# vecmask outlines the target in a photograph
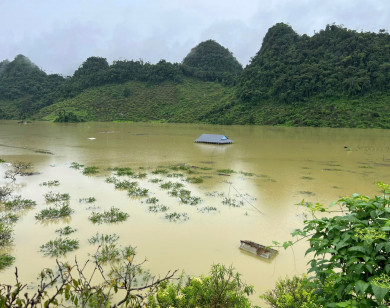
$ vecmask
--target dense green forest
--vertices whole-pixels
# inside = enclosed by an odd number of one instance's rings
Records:
[[[80,121],[84,120],[107,121],[117,120],[139,121],[196,122],[220,124],[238,124],[390,128],[390,36],[387,31],[381,30],[377,33],[359,32],[335,25],[330,25],[311,36],[297,34],[289,25],[278,23],[269,29],[263,40],[262,47],[244,69],[229,50],[212,40],[202,42],[192,49],[180,63],[172,63],[162,60],[155,64],[131,60],[115,61],[110,65],[105,58],[89,57],[69,78],[58,75],[48,75],[24,56],[18,55],[13,61],[0,61],[0,119],[18,119],[27,118],[66,121]]]

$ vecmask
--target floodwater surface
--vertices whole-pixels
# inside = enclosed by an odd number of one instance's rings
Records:
[[[302,242],[288,250],[279,249],[279,254],[269,262],[239,250],[240,240],[249,240],[271,246],[273,241],[284,242],[292,239],[289,233],[303,226],[305,209],[297,205],[302,199],[327,205],[343,196],[349,196],[355,192],[371,196],[379,193],[375,183],[379,181],[390,183],[390,130],[380,130],[197,125],[193,124],[95,123],[66,124],[43,122],[35,122],[25,125],[10,121],[0,121],[0,158],[10,163],[19,161],[32,162],[37,175],[17,177],[15,194],[36,201],[38,206],[25,212],[15,226],[13,245],[6,250],[14,256],[20,281],[34,282],[41,268],[55,266],[55,258],[44,256],[40,251],[40,246],[57,237],[55,230],[68,225],[78,230],[69,237],[80,240],[80,248],[64,257],[72,262],[75,256],[80,260],[86,260],[96,249],[87,240],[97,233],[118,235],[122,246],[131,245],[136,247],[138,260],[147,259],[146,267],[156,274],[163,274],[174,268],[191,275],[207,274],[212,264],[219,263],[233,266],[247,283],[254,286],[257,294],[253,299],[258,302],[257,295],[272,287],[278,278],[305,273],[308,259],[303,256],[308,244]],[[149,197],[156,197],[160,204],[170,208],[167,212],[151,213],[145,198],[128,197],[126,190],[115,190],[114,185],[106,182],[106,178],[113,175],[112,167],[130,167],[135,174],[146,173],[146,178],[121,177],[138,183],[140,187],[149,189]],[[71,194],[70,204],[74,212],[69,219],[40,222],[34,216],[47,205],[43,195],[51,191]],[[92,212],[107,210],[114,206],[130,215],[127,221],[114,224],[93,224],[88,218]],[[191,195],[201,198],[202,202],[196,205],[183,204],[159,187],[166,181],[182,183]],[[235,144],[223,146],[193,143],[202,133],[226,134]],[[79,170],[70,168],[72,162],[99,167],[99,174],[86,176]],[[14,266],[0,272],[0,282],[14,283]],[[164,218],[169,212],[186,213],[189,219],[181,222],[172,222]],[[9,183],[3,173],[12,167],[0,163],[0,186]],[[97,198],[92,206],[78,200],[87,197]],[[58,179],[60,186],[48,187],[40,184]],[[202,178],[202,183],[189,183],[185,178]],[[233,200],[239,207],[222,204],[225,199]],[[172,166],[186,166],[185,170],[172,170]],[[170,174],[156,173],[156,169],[166,169]],[[204,207],[213,207],[217,210],[207,211]]]

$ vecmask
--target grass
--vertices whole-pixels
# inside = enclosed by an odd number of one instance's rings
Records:
[[[40,250],[44,255],[54,257],[62,256],[69,252],[73,251],[79,248],[79,241],[74,239],[64,238],[60,237],[53,240],[51,240],[45,244],[40,246]]]
[[[81,172],[85,175],[90,175],[99,173],[99,168],[95,166],[87,166],[89,167],[84,167],[83,172]]]
[[[185,221],[189,220],[189,217],[187,213],[181,213],[173,212],[171,213],[166,213],[164,217],[168,220],[172,222],[176,222]]]
[[[66,227],[55,230],[56,233],[60,236],[65,236],[73,233],[77,231],[78,230],[70,227],[71,226],[66,226]]]
[[[12,265],[15,259],[14,257],[8,254],[0,254],[0,271]]]
[[[3,203],[5,209],[8,210],[14,210],[12,211],[27,209],[31,208],[35,206],[36,206],[36,202],[32,200],[28,199],[22,199],[21,196],[16,196],[14,199]]]
[[[92,213],[88,218],[91,222],[100,224],[105,223],[114,223],[126,221],[129,216],[129,214],[122,212],[117,208],[113,207],[108,211],[104,211],[103,213],[92,212]]]

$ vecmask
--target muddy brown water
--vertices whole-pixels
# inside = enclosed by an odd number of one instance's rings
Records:
[[[66,124],[43,122],[20,124],[14,121],[0,121],[0,157],[8,162],[24,161],[32,162],[38,175],[17,178],[15,194],[37,201],[37,207],[22,214],[14,229],[14,244],[6,250],[13,255],[22,281],[34,282],[41,268],[54,266],[55,258],[46,257],[38,250],[41,245],[57,237],[55,230],[68,225],[78,230],[69,237],[80,240],[80,248],[64,257],[72,262],[76,254],[80,261],[86,260],[96,247],[89,244],[87,240],[98,232],[108,234],[116,233],[122,246],[128,245],[137,246],[137,259],[148,258],[146,266],[152,273],[161,274],[173,269],[183,270],[190,275],[206,274],[214,262],[234,266],[246,282],[253,285],[257,293],[252,299],[258,304],[257,295],[272,287],[278,278],[306,272],[308,258],[303,257],[307,243],[300,243],[292,249],[279,249],[279,254],[271,261],[266,261],[239,250],[240,239],[254,241],[269,246],[273,240],[281,242],[291,240],[290,232],[303,226],[304,209],[297,205],[302,199],[327,205],[339,198],[356,192],[371,196],[379,193],[375,183],[379,181],[390,183],[390,130],[380,130],[238,126],[221,126],[185,124],[118,123],[92,123]],[[147,173],[146,179],[137,179],[140,186],[149,189],[150,197],[159,198],[159,203],[170,207],[169,212],[185,212],[190,217],[188,221],[176,223],[164,219],[164,213],[150,213],[144,199],[128,198],[126,191],[115,190],[113,185],[105,182],[106,177],[111,175],[108,167],[131,167],[134,171]],[[74,212],[69,219],[39,222],[33,216],[46,206],[43,195],[49,191],[69,193]],[[93,210],[78,199],[92,196],[96,198],[95,211],[102,211],[114,206],[131,215],[125,223],[95,225],[87,219]],[[149,181],[154,178],[181,183],[204,201],[196,206],[180,204],[176,198],[170,196],[156,184]],[[203,177],[204,183],[190,184],[181,179],[151,174],[159,166],[170,166],[187,164],[196,173],[188,175],[183,171],[185,177]],[[223,146],[200,144],[192,142],[202,133],[226,134],[235,144]],[[69,167],[72,162],[99,167],[101,172],[92,176],[85,176],[79,171]],[[1,283],[13,283],[14,266],[0,272]],[[226,196],[244,204],[240,207],[230,207],[221,203]],[[4,172],[11,167],[0,163],[0,184],[5,185]],[[52,180],[58,180],[61,186],[48,188],[39,184]],[[217,207],[217,212],[199,212],[205,206]],[[221,173],[220,169],[230,169],[236,172],[229,175]]]

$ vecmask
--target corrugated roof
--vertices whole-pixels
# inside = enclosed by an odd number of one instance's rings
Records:
[[[228,144],[233,143],[233,140],[229,139],[228,137],[224,135],[210,134],[202,134],[200,137],[194,140],[196,142],[204,143],[223,144]]]

